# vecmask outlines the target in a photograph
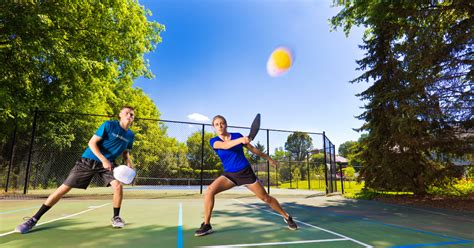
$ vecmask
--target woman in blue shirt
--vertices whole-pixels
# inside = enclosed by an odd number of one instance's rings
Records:
[[[227,124],[226,119],[222,116],[218,115],[213,118],[212,123],[217,136],[210,140],[210,144],[221,160],[224,168],[224,173],[211,184],[206,191],[204,202],[204,221],[199,229],[195,232],[195,236],[201,236],[209,234],[213,232],[210,221],[215,199],[215,195],[219,193],[237,186],[245,185],[251,191],[260,199],[266,203],[274,210],[283,216],[285,221],[288,225],[288,229],[296,230],[297,226],[290,215],[284,211],[278,201],[267,193],[262,185],[257,178],[243,152],[243,145],[253,153],[268,160],[272,166],[276,166],[276,162],[273,159],[250,144],[249,138],[239,133],[229,133],[227,130]]]

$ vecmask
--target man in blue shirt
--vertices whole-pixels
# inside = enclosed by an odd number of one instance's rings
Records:
[[[124,221],[119,216],[123,193],[122,184],[114,178],[112,171],[114,166],[113,164],[116,158],[122,155],[125,164],[130,167],[133,167],[130,157],[129,150],[133,147],[134,137],[133,132],[129,129],[135,117],[133,108],[129,106],[123,106],[119,115],[119,121],[107,121],[102,124],[90,140],[87,148],[70,172],[64,183],[51,194],[35,215],[19,226],[14,230],[23,234],[31,230],[36,224],[43,214],[45,213],[73,188],[77,188],[86,189],[95,175],[100,176],[107,186],[112,186],[114,191],[113,198],[113,206],[114,214],[112,220],[112,226],[115,228],[124,228]]]

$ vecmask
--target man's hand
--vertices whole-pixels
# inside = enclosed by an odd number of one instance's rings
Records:
[[[106,160],[104,161],[102,161],[103,166],[106,170],[111,171],[112,171],[112,165],[110,161]]]

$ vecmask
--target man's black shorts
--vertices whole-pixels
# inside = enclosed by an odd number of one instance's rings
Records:
[[[75,165],[72,169],[69,175],[63,184],[75,188],[86,189],[89,185],[92,179],[96,174],[101,177],[104,182],[105,186],[110,186],[111,181],[115,180],[112,172],[107,170],[103,167],[102,163],[98,161],[86,158],[82,158],[77,160]]]
[[[257,177],[254,172],[251,166],[247,166],[247,167],[237,172],[223,172],[225,173],[221,174],[231,181],[237,186],[252,184],[256,182],[257,181]]]

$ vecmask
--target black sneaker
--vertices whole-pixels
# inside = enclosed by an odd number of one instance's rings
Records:
[[[213,231],[211,224],[206,224],[202,223],[200,228],[195,232],[195,236],[202,236],[212,233]]]
[[[20,225],[16,227],[15,231],[19,233],[24,234],[28,232],[36,225],[38,220],[37,220],[34,218],[25,217],[24,220],[28,220],[27,221]]]
[[[291,230],[296,230],[298,228],[295,222],[294,222],[292,217],[290,215],[287,220],[285,217],[284,220],[288,225],[288,228]]]

